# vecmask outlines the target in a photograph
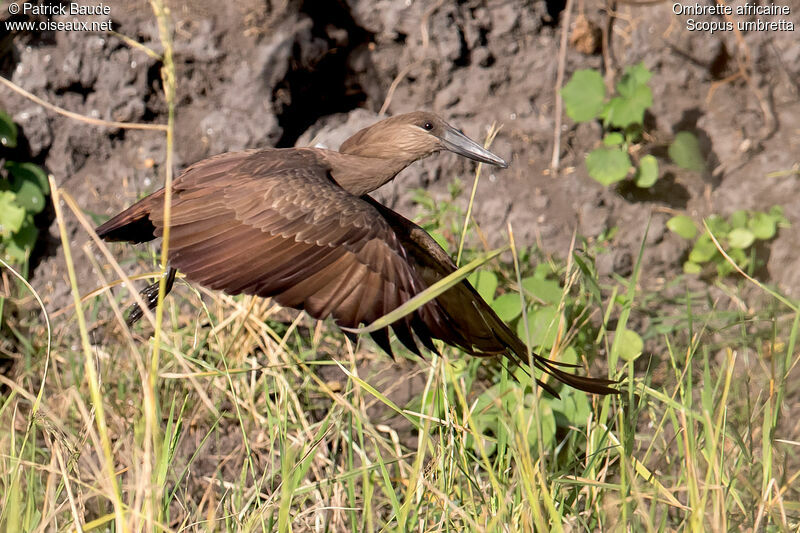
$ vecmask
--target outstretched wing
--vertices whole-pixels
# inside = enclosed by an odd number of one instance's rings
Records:
[[[405,302],[427,286],[408,260],[407,254],[388,222],[370,203],[347,192],[332,180],[324,160],[311,151],[300,150],[260,152],[256,158],[245,154],[232,162],[230,158],[213,158],[190,167],[174,184],[169,243],[170,263],[192,280],[210,288],[233,294],[244,293],[272,298],[284,306],[305,310],[319,320],[331,315],[339,326],[353,327],[372,322]],[[437,304],[431,301],[413,315],[392,325],[400,340],[416,351],[411,330],[426,346],[433,347],[426,323],[439,324]],[[147,210],[157,236],[163,235],[164,223],[163,210],[155,201]],[[388,332],[382,331],[374,336],[382,347],[388,348]]]

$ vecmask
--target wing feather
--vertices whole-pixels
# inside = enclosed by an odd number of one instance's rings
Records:
[[[325,163],[309,150],[260,152],[259,157],[216,157],[191,167],[175,183],[169,248],[171,264],[192,279],[210,287],[232,293],[246,293],[273,298],[284,306],[304,309],[317,319],[332,316],[340,326],[353,327],[375,320],[411,298],[427,285],[407,259],[406,253],[389,224],[372,205],[340,188],[330,177]],[[150,215],[158,235],[163,234],[163,213],[155,208]],[[404,342],[412,341],[410,322],[405,320],[400,327]]]

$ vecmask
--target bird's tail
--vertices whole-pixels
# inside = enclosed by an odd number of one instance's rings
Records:
[[[533,365],[544,373],[573,388],[586,392],[605,395],[610,394],[619,394],[618,389],[611,387],[619,382],[618,381],[605,378],[599,378],[574,374],[563,370],[563,368],[576,368],[580,366],[551,360],[532,351],[531,358]],[[525,343],[504,324],[497,326],[495,330],[502,342],[508,346],[513,355],[513,360],[518,364],[528,364],[528,349]],[[550,393],[558,396],[551,386],[537,378],[537,383]],[[502,322],[498,316],[498,321]]]
[[[569,386],[579,390],[595,394],[619,394],[618,390],[612,386],[619,382],[605,378],[598,378],[578,375],[564,370],[564,368],[578,368],[578,365],[554,361],[532,352],[529,360],[527,346],[478,294],[476,290],[467,282],[463,282],[460,289],[467,288],[472,294],[470,312],[462,305],[459,322],[466,320],[470,324],[469,335],[464,337],[471,341],[472,346],[459,346],[474,355],[491,355],[505,352],[514,363],[526,368],[530,361],[540,371]],[[552,385],[536,377],[538,384],[551,394],[559,397]]]

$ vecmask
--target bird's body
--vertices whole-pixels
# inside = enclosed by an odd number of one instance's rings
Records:
[[[270,297],[284,306],[304,310],[318,320],[331,316],[343,329],[373,322],[457,269],[448,255],[425,230],[366,195],[416,160],[442,148],[491,164],[506,166],[505,162],[462,135],[433,114],[419,112],[387,119],[358,133],[343,143],[339,152],[308,148],[272,149],[221,154],[191,165],[173,183],[169,246],[169,266],[184,273],[187,279],[212,289]],[[418,353],[415,337],[428,349],[435,350],[432,339],[440,339],[475,356],[509,355],[518,363],[527,363],[526,345],[504,324],[467,281],[463,281],[390,327],[406,347]],[[148,196],[96,229],[99,235],[109,241],[146,242],[164,234],[164,189]],[[563,372],[547,359],[534,356],[534,365],[563,382],[582,390],[599,393],[615,392],[609,380],[583,377]],[[377,343],[391,355],[387,328],[371,334]]]

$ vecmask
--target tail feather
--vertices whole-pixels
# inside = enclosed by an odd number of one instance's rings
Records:
[[[578,367],[578,365],[554,361],[535,353],[530,353],[534,366],[544,373],[569,386],[582,391],[597,394],[619,394],[619,390],[611,386],[620,382],[611,379],[577,375],[565,371],[557,367]],[[506,324],[486,305],[494,320],[493,329],[497,333],[499,340],[508,347],[514,361],[518,364],[524,365],[528,363],[528,347],[518,336],[514,334]],[[559,397],[552,389],[537,378],[537,383],[554,396]]]
[[[487,355],[505,351],[515,363],[524,368],[528,365],[528,347],[494,311],[466,280],[460,285],[471,293],[472,306],[461,306],[462,313],[459,317],[460,321],[470,324],[473,332],[484,329],[479,335],[480,343],[476,345],[477,350],[465,350],[474,355]],[[536,353],[531,353],[533,366],[564,384],[579,390],[595,394],[619,394],[619,391],[612,386],[620,382],[611,379],[577,375],[563,370],[560,368],[578,368],[579,365],[557,361],[553,361]],[[554,396],[559,397],[553,387],[536,377],[536,382],[544,389]],[[489,347],[486,343],[487,334],[492,336],[500,346]],[[479,317],[469,317],[463,312],[467,309],[473,309]],[[483,327],[477,326],[480,320]],[[440,298],[440,302],[445,301]]]

